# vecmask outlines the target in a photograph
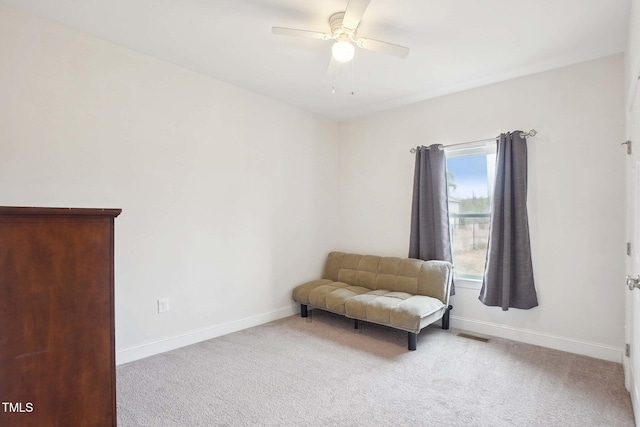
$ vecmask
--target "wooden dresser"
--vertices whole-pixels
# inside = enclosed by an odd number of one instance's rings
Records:
[[[0,207],[0,427],[19,426],[116,426],[114,306],[114,219],[121,213],[120,209],[83,209]]]

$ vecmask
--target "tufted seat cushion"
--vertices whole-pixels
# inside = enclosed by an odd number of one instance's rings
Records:
[[[392,292],[384,290],[377,290],[351,297],[345,304],[345,315],[348,317],[392,327],[410,332],[417,333],[425,326],[443,315],[446,306],[443,302],[436,298],[420,295],[413,295],[402,292]]]
[[[341,282],[335,282],[326,279],[322,279],[306,283],[295,288],[293,292],[293,298],[302,304],[314,306],[338,314],[345,315],[345,302],[352,297],[369,291],[369,289],[362,287],[354,286]]]

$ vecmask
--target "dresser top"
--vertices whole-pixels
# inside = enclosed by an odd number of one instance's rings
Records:
[[[115,218],[121,213],[121,209],[82,208],[56,208],[34,207],[4,207],[0,206],[0,216],[7,215],[15,215],[62,216],[106,216]]]

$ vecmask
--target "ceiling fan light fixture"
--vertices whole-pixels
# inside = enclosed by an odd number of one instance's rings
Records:
[[[343,63],[348,62],[352,60],[354,56],[355,48],[351,42],[343,40],[341,41],[337,41],[332,47],[332,55],[334,59],[338,61]]]

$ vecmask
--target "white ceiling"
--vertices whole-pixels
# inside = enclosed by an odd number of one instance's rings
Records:
[[[352,68],[346,65],[334,79],[326,75],[332,42],[271,35],[271,26],[279,26],[329,32],[328,17],[346,9],[346,0],[1,0],[2,4],[10,5],[119,44],[327,117],[341,120],[469,88],[622,52],[625,46],[631,0],[372,0],[361,21],[357,35],[411,47],[406,60],[358,49]],[[330,93],[333,84],[337,93]]]

